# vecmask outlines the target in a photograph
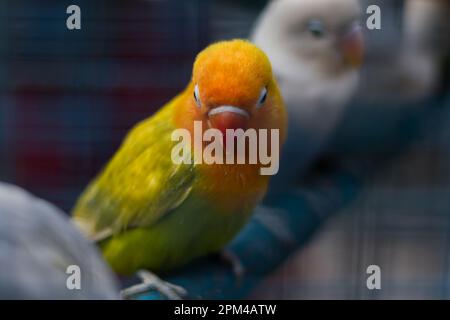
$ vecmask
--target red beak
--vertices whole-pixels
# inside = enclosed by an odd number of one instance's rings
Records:
[[[347,62],[352,66],[356,68],[361,66],[363,59],[365,49],[364,48],[364,44],[362,28],[360,25],[354,25],[342,38],[340,42],[340,48],[344,58],[346,62]]]
[[[208,114],[211,127],[212,127],[221,131],[224,138],[224,142],[226,143],[226,130],[229,129],[234,129],[232,130],[241,129],[246,130],[247,128],[249,116],[248,112],[243,109],[232,106],[221,106],[210,110]]]

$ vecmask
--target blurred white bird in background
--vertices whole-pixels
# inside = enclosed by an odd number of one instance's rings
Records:
[[[0,299],[119,299],[119,288],[113,275],[93,245],[75,230],[65,214],[52,205],[31,195],[18,187],[0,183],[0,264],[1,268],[0,277]],[[67,269],[70,265],[77,265],[80,269],[80,280],[81,288],[69,290],[67,286],[67,281],[72,271]]]
[[[271,187],[277,189],[289,179],[294,179],[305,171],[314,159],[320,154],[358,87],[359,77],[359,68],[361,64],[364,50],[361,22],[361,9],[357,0],[273,0],[263,11],[257,22],[251,38],[269,56],[287,106],[289,115],[289,132],[288,141],[282,156],[280,171]]]

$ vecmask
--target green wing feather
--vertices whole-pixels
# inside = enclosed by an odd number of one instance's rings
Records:
[[[172,148],[175,142],[171,141],[171,134],[175,128],[172,122],[172,108],[176,105],[177,99],[176,98],[152,117],[143,121],[137,125],[132,130],[116,154],[100,175],[90,184],[80,198],[74,209],[73,219],[86,235],[95,241],[99,241],[130,228],[151,226],[186,200],[193,186],[195,175],[194,165],[182,164],[178,165],[173,163],[170,156]]]

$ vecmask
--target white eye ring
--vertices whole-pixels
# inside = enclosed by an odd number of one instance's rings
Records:
[[[257,107],[258,108],[262,107],[262,106],[266,100],[267,96],[267,88],[265,87],[264,86],[261,90],[261,92],[258,100]]]
[[[200,97],[198,84],[196,84],[194,90],[194,99],[198,107],[201,107]]]

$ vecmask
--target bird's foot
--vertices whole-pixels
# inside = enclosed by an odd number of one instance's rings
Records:
[[[146,292],[150,290],[155,290],[161,294],[161,295],[170,300],[180,300],[187,297],[187,292],[183,287],[172,284],[161,279],[156,275],[146,270],[141,270],[137,272],[137,276],[142,280],[142,283],[132,286],[121,291],[121,297],[124,299],[131,299],[137,295]]]
[[[242,263],[237,255],[229,249],[225,248],[219,253],[221,260],[228,264],[231,268],[234,275],[238,283],[239,282],[240,282],[243,277],[245,273],[245,269]]]

